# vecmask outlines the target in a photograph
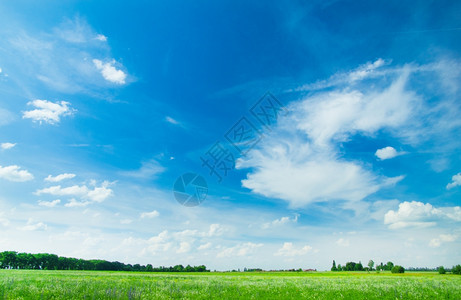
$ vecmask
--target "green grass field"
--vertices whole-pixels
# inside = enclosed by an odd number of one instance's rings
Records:
[[[0,270],[0,299],[7,299],[200,299],[461,299],[461,276],[448,274],[443,276],[436,273],[407,273],[403,274],[352,272],[280,273],[147,273],[121,272],[71,271],[8,270]]]

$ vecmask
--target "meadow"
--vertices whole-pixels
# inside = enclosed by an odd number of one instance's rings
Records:
[[[448,274],[444,275],[430,272],[409,272],[402,274],[354,272],[300,272],[216,273],[156,273],[93,271],[55,271],[33,270],[0,270],[0,299],[461,299],[461,276]]]

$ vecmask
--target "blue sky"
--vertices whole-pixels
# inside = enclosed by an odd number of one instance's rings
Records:
[[[19,1],[0,3],[0,250],[55,253],[64,256],[95,258],[157,265],[204,264],[213,270],[253,268],[277,269],[295,267],[329,269],[332,261],[392,262],[407,266],[451,266],[460,262],[461,182],[460,136],[461,4],[455,1],[422,1],[407,3],[400,1],[334,1],[286,2],[272,1],[218,2],[82,1],[42,2]],[[176,201],[172,189],[177,178],[187,172],[197,173],[207,181],[208,194],[202,205],[185,208]],[[234,169],[221,174],[221,179],[202,164],[218,141]],[[266,127],[251,113],[251,108],[265,102],[272,94],[284,107]],[[249,135],[260,138],[257,143],[239,144],[244,151],[239,153],[228,139],[236,128],[253,129]]]

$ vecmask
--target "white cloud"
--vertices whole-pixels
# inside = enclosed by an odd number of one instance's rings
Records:
[[[179,124],[179,122],[171,117],[170,116],[166,116],[165,119],[166,121],[172,124],[177,125]]]
[[[180,246],[177,250],[176,253],[186,253],[190,251],[191,247],[190,243],[186,242],[180,242]]]
[[[155,160],[150,160],[146,162],[143,162],[140,169],[131,171],[126,171],[120,172],[121,175],[135,178],[144,179],[151,179],[165,171],[165,167],[161,166],[159,162]]]
[[[159,216],[161,214],[156,210],[154,210],[150,212],[142,212],[140,215],[140,217],[141,219],[146,218],[154,218]]]
[[[461,184],[461,173],[459,173],[453,176],[452,177],[452,182],[448,184],[447,184],[446,188],[449,189],[451,189],[457,186],[460,186]]]
[[[208,234],[207,235],[211,237],[215,236],[219,236],[223,234],[225,230],[220,224],[211,224],[209,228]]]
[[[33,180],[34,176],[26,170],[20,170],[20,167],[16,165],[12,165],[10,166],[6,166],[4,167],[0,166],[0,178],[15,182],[23,182]]]
[[[32,219],[29,219],[26,225],[22,227],[18,228],[25,231],[42,231],[47,230],[47,225],[42,222],[40,222],[34,223]]]
[[[441,219],[461,222],[461,207],[447,207],[435,208],[429,203],[424,204],[424,203],[415,201],[409,202],[406,201],[399,204],[399,208],[397,211],[389,210],[384,217],[384,224],[388,225],[390,229],[398,229],[408,227],[428,227],[436,225],[436,221]]]
[[[382,160],[390,159],[402,154],[402,153],[397,152],[395,148],[389,146],[379,149],[375,152],[375,156]]]
[[[76,199],[72,198],[69,202],[64,205],[66,207],[84,207],[92,203],[89,201],[77,201]]]
[[[67,116],[72,115],[75,110],[69,107],[70,102],[61,101],[56,103],[46,100],[37,100],[39,99],[28,102],[28,106],[29,104],[37,108],[30,111],[23,112],[23,118],[27,118],[31,119],[35,122],[43,122],[51,124],[56,124],[60,122],[62,116]]]
[[[263,247],[263,243],[256,243],[248,242],[246,243],[242,243],[235,246],[226,248],[217,254],[218,259],[219,258],[227,257],[240,256],[245,256],[253,254],[258,248]]]
[[[453,242],[455,241],[457,237],[454,235],[446,234],[442,234],[437,238],[431,239],[430,243],[429,241],[429,246],[435,248],[439,247],[445,242]]]
[[[286,224],[291,222],[296,223],[298,219],[299,215],[297,214],[292,218],[288,217],[288,216],[280,218],[280,219],[273,220],[272,222],[262,224],[261,227],[263,229],[267,229],[273,227],[275,227]]]
[[[349,73],[348,76],[350,81],[354,81],[361,80],[371,75],[374,71],[382,66],[383,66],[387,63],[382,59],[380,58],[375,61],[375,62],[366,64],[361,66],[355,70]]]
[[[372,77],[382,76],[388,73],[390,70],[376,71],[386,65],[390,64],[391,61],[386,61],[380,58],[379,57],[376,61],[367,63],[362,65],[351,71],[347,72],[342,72],[335,74],[326,80],[321,80],[314,83],[304,85],[300,87],[295,89],[294,91],[311,91],[320,90],[334,86],[338,85],[347,84],[349,85],[361,80],[363,80]]]
[[[130,219],[122,219],[120,222],[120,223],[125,225],[130,224],[134,221]]]
[[[196,249],[201,250],[206,250],[210,248],[211,248],[212,244],[209,242],[206,243],[201,245]]]
[[[307,254],[311,249],[312,251],[312,247],[308,245],[306,245],[298,249],[295,248],[291,242],[285,242],[282,247],[283,248],[278,249],[278,251],[273,255],[280,256],[298,256]]]
[[[48,177],[44,179],[45,181],[52,182],[59,182],[66,179],[71,179],[75,177],[76,176],[75,174],[65,173],[64,174],[60,174],[54,177],[52,175],[48,175]]]
[[[105,42],[107,41],[107,37],[102,34],[98,34],[95,38],[95,39],[100,41]]]
[[[55,199],[57,200],[49,201],[43,201],[39,200],[38,203],[38,205],[48,207],[54,207],[62,201],[59,199]]]
[[[16,146],[16,143],[12,143],[6,142],[7,143],[2,143],[1,142],[0,147],[5,150],[10,149]]]
[[[344,247],[348,247],[350,244],[349,240],[347,239],[341,238],[337,240],[336,243],[338,245]]]
[[[375,88],[339,89],[313,95],[299,102],[292,103],[288,109],[291,113],[284,117],[280,117],[270,135],[265,137],[247,156],[237,161],[237,168],[251,168],[246,179],[242,180],[242,185],[256,193],[272,198],[278,198],[288,201],[292,207],[301,207],[313,202],[335,200],[359,201],[385,187],[396,183],[404,177],[395,177],[393,180],[373,173],[371,168],[355,160],[346,160],[340,151],[341,143],[348,142],[356,133],[371,136],[381,129],[386,128],[392,130],[400,127],[405,124],[420,99],[411,91],[405,89],[409,72],[404,71],[390,84],[381,89]]]
[[[118,84],[125,84],[125,80],[127,76],[122,70],[120,70],[116,69],[113,65],[115,64],[115,60],[112,61],[107,63],[103,63],[102,61],[97,59],[93,59],[93,62],[96,67],[101,73],[102,76],[108,81]]]
[[[37,195],[48,194],[58,196],[80,197],[83,199],[91,200],[93,202],[102,202],[113,194],[113,190],[109,188],[110,184],[108,181],[104,181],[100,186],[94,186],[92,189],[85,185],[80,186],[76,185],[64,188],[59,185],[46,188],[38,190],[34,193]],[[71,202],[73,204],[66,204],[67,207],[76,206],[77,201]],[[86,205],[88,203],[82,202]]]

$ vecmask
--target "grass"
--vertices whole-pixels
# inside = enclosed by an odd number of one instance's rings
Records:
[[[13,270],[0,270],[0,299],[461,299],[461,276],[446,274],[409,272],[404,274],[349,272],[282,273],[145,273],[123,272],[69,271]]]

